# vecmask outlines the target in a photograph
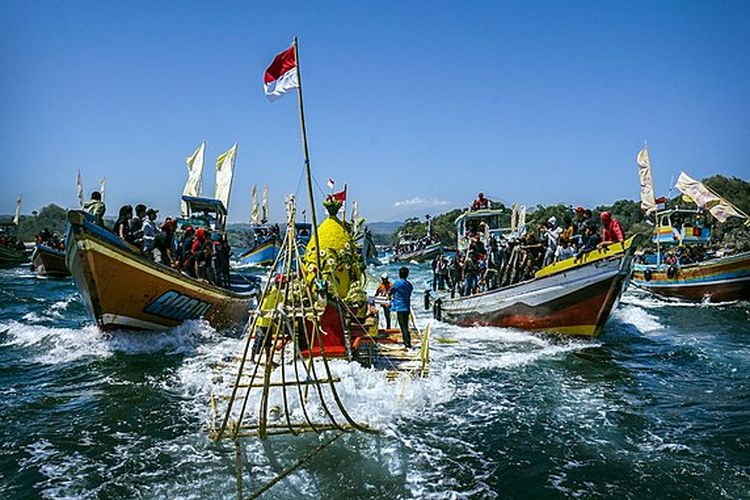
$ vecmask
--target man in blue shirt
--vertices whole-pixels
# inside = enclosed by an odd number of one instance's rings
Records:
[[[410,305],[411,297],[413,290],[413,286],[407,279],[409,274],[409,270],[406,266],[399,269],[399,279],[394,282],[389,292],[391,299],[391,311],[396,312],[398,322],[402,335],[405,347],[412,348],[409,329]]]

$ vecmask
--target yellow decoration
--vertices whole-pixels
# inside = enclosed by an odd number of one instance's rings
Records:
[[[320,224],[317,231],[321,249],[320,254],[321,274],[323,278],[329,281],[335,290],[337,295],[343,299],[348,295],[353,276],[356,281],[361,273],[357,257],[355,244],[350,234],[342,222],[334,215],[330,215],[327,219]],[[315,237],[311,237],[305,252],[305,269],[313,275],[317,265]]]

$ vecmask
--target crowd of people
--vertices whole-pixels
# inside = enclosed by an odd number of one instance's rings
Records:
[[[230,264],[231,248],[224,234],[211,229],[209,214],[204,215],[205,224],[201,226],[183,225],[181,234],[177,236],[177,219],[168,216],[161,223],[157,223],[158,210],[139,203],[134,209],[130,204],[120,207],[117,218],[111,231],[121,239],[134,247],[143,255],[166,266],[177,269],[194,278],[204,280],[216,285],[228,288],[230,284]],[[84,210],[95,217],[95,223],[106,229],[103,217],[106,209],[99,192],[95,191],[88,202],[84,205]]]
[[[625,234],[618,220],[606,211],[600,214],[600,227],[593,218],[591,210],[578,207],[573,215],[565,215],[561,225],[553,215],[536,231],[529,231],[513,239],[499,239],[482,230],[481,223],[470,229],[467,235],[468,247],[464,252],[458,250],[451,259],[440,253],[432,262],[433,277],[433,290],[450,290],[464,296],[491,290],[533,278],[536,272],[542,267],[571,258],[576,258],[587,252],[625,240]]]
[[[46,226],[42,231],[35,236],[35,243],[38,245],[43,245],[56,250],[65,251],[65,243],[63,238],[56,232],[51,232]]]
[[[25,246],[23,242],[14,235],[8,233],[4,230],[0,230],[0,247],[8,249],[15,250],[20,252],[25,251]]]

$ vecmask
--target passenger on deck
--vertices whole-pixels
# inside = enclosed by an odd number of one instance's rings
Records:
[[[395,281],[389,293],[392,309],[397,315],[397,319],[402,335],[405,347],[408,349],[412,347],[409,328],[409,321],[411,310],[410,302],[413,290],[413,286],[408,280],[409,270],[406,266],[399,269],[399,279]]]
[[[598,234],[597,228],[593,225],[587,225],[584,230],[583,238],[584,244],[579,251],[577,257],[579,258],[585,253],[593,250],[599,247],[601,240]]]
[[[143,237],[143,225],[146,215],[147,207],[141,203],[135,206],[135,214],[130,223],[130,228],[132,243],[139,247],[142,251],[144,246]]]
[[[157,217],[158,211],[150,207],[145,213],[146,216],[142,223],[143,245],[143,253],[153,258],[154,239],[159,232],[159,230],[155,222]]]
[[[216,283],[218,285],[226,288],[230,288],[230,259],[231,249],[224,235],[216,231],[214,241],[214,264]]]
[[[376,290],[375,297],[388,298],[392,285],[386,272],[381,275],[381,281],[378,286]],[[390,305],[386,304],[382,304],[383,315],[385,319],[386,330],[391,328],[391,320]]]
[[[95,218],[95,224],[101,227],[105,227],[103,217],[106,211],[106,207],[101,198],[101,194],[98,190],[91,193],[90,200],[85,203],[83,207],[84,211],[94,216]]]
[[[601,248],[614,243],[623,242],[625,238],[624,232],[618,220],[612,217],[611,212],[605,211],[600,214],[600,217],[602,225],[602,241],[599,245]]]
[[[463,295],[463,289],[461,285],[463,262],[463,257],[461,251],[457,251],[450,263],[449,269],[450,289],[452,297],[455,293],[457,287],[458,287],[460,295]]]
[[[132,240],[130,224],[130,220],[133,214],[133,210],[131,205],[124,205],[119,210],[118,218],[113,227],[113,232],[122,240],[132,243]]]
[[[188,271],[187,261],[190,257],[193,243],[195,230],[191,225],[187,225],[183,227],[183,233],[177,247],[176,257],[177,259],[177,267],[182,269]]]
[[[476,292],[479,267],[476,258],[470,253],[466,258],[463,265],[464,287],[464,291],[463,295],[471,295]]]
[[[477,197],[472,204],[471,209],[474,210],[487,209],[491,208],[491,202],[486,198],[482,192],[479,192]]]
[[[546,224],[541,227],[541,235],[546,248],[542,265],[543,267],[552,263],[558,246],[558,240],[563,230],[558,226],[556,217],[552,216],[548,220]]]
[[[153,243],[153,247],[158,253],[159,262],[167,266],[172,266],[176,259],[174,248],[174,236],[176,228],[176,221],[168,216],[161,226],[161,230],[154,238]]]
[[[559,262],[565,260],[574,256],[576,251],[572,248],[569,238],[561,237],[555,254],[555,262]]]

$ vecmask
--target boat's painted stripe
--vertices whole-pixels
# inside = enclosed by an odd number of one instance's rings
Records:
[[[536,272],[535,277],[540,278],[576,268],[602,260],[620,256],[632,246],[637,236],[634,236],[619,244],[615,243],[605,248],[593,250],[581,256],[580,258],[574,257],[549,265]]]
[[[646,288],[671,287],[685,287],[726,284],[750,281],[750,275],[733,278],[721,279],[716,279],[712,277],[707,277],[703,279],[686,281],[674,280],[665,281],[652,279],[651,281],[642,280],[633,278],[632,282],[638,286]]]
[[[90,251],[99,253],[135,268],[143,272],[156,276],[160,279],[181,286],[201,295],[208,295],[217,300],[226,300],[228,295],[216,293],[207,286],[203,287],[195,285],[187,278],[183,279],[163,270],[154,269],[144,263],[140,262],[138,258],[122,256],[119,252],[111,250],[94,239],[85,237],[76,242],[78,251]],[[232,293],[227,290],[227,294]]]
[[[127,316],[108,313],[103,313],[101,317],[101,321],[105,326],[112,325],[149,330],[162,330],[170,328],[170,326],[143,320]]]

